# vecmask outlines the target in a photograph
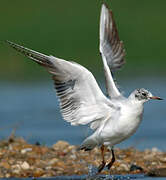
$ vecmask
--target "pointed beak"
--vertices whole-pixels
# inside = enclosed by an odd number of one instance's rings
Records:
[[[164,100],[162,98],[155,96],[151,96],[150,99],[159,100]]]

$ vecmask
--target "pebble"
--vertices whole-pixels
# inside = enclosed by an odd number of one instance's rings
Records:
[[[28,170],[30,167],[30,165],[25,161],[20,165],[23,170]]]
[[[5,168],[6,169],[10,169],[10,166],[8,162],[2,162],[1,161],[0,166]]]
[[[129,166],[125,164],[120,164],[120,166],[121,170],[125,171],[129,171]]]
[[[5,178],[10,178],[11,176],[8,172],[5,176]]]
[[[74,154],[73,154],[69,157],[74,160],[78,157]]]
[[[64,151],[69,145],[69,143],[64,141],[58,141],[57,143],[52,146],[54,150],[58,150],[56,149]]]
[[[58,162],[60,160],[56,158],[54,158],[52,159],[47,163],[50,165],[52,165]]]
[[[157,148],[157,147],[153,147],[152,150],[152,152],[160,152],[162,151]]]
[[[4,140],[0,140],[0,178],[4,178],[15,177],[19,178],[32,177],[49,177],[65,175],[79,175],[88,174],[88,166],[91,164],[96,170],[101,162],[101,153],[99,148],[95,148],[95,149],[89,152],[77,151],[77,146],[70,145],[68,142],[63,141],[59,141],[51,147],[41,146],[43,145],[38,146],[30,144],[28,144],[24,139],[15,137],[12,141]],[[123,149],[115,148],[115,153],[116,161],[110,171],[113,174],[144,173],[150,176],[162,176],[166,177],[166,153],[162,152],[158,149],[154,148],[143,151],[139,151],[133,148]],[[105,159],[109,162],[111,158],[111,154],[109,151],[105,153]],[[132,164],[136,165],[137,168],[130,172]],[[103,169],[102,173],[108,175],[109,171]],[[142,168],[141,172],[138,167]]]
[[[10,167],[15,170],[19,170],[20,172],[21,168],[19,164],[17,164],[15,166],[15,164]]]
[[[161,163],[162,162],[165,162],[166,164],[166,157],[162,158],[160,158]]]
[[[22,149],[21,152],[23,154],[27,153],[28,152],[32,151],[32,148],[24,148],[26,149]]]
[[[15,174],[20,174],[20,169],[15,169],[11,172]]]

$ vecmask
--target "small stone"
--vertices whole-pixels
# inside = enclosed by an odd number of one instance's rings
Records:
[[[74,154],[69,156],[71,157],[70,158],[74,160],[78,157]]]
[[[27,153],[28,152],[32,151],[32,148],[24,148],[26,149],[22,149],[21,152],[23,154]]]
[[[14,165],[16,164],[12,165],[11,167],[12,169],[16,169],[21,170],[21,168],[19,164]]]
[[[153,147],[152,150],[152,152],[156,153],[157,152],[161,152],[157,147]]]
[[[145,161],[146,160],[152,161],[151,160],[153,159],[154,155],[151,153],[147,154],[144,156]]]
[[[153,162],[150,164],[155,165],[157,164],[157,162]]]
[[[15,174],[20,174],[20,169],[15,169],[11,172]]]
[[[48,163],[50,165],[52,165],[58,162],[59,160],[56,158],[51,159]]]
[[[42,169],[38,168],[37,168],[34,173],[34,177],[40,177],[44,175],[44,171]]]
[[[53,149],[56,150],[62,150],[62,151],[66,149],[69,145],[69,143],[64,141],[58,141],[57,143],[53,145]]]
[[[10,166],[8,162],[1,162],[0,165],[2,167],[7,168],[5,169],[10,169]]]
[[[45,167],[46,170],[51,170],[53,168],[50,166]]]
[[[76,152],[76,147],[74,145],[70,145],[69,147],[68,145],[68,151],[72,151],[70,152],[74,153]]]
[[[16,164],[17,165],[12,165],[12,173],[16,174],[20,174],[21,169],[20,165]]]
[[[162,157],[164,158],[159,158],[160,161],[165,163],[166,161],[166,157]]]
[[[23,170],[28,170],[30,167],[30,165],[25,161],[20,165]]]
[[[124,164],[120,164],[120,167],[122,170],[129,171],[129,169],[128,165]]]
[[[11,176],[8,172],[6,175],[5,173],[5,178],[10,178]]]

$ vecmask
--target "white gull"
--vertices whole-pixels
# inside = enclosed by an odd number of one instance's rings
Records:
[[[10,41],[6,41],[10,46],[44,67],[52,74],[55,85],[56,93],[59,98],[61,111],[63,118],[72,125],[84,125],[89,124],[90,128],[94,130],[93,134],[85,139],[78,149],[87,151],[92,149],[97,146],[101,147],[102,162],[98,169],[98,173],[105,167],[106,163],[104,155],[107,146],[111,147],[112,157],[111,161],[106,165],[110,169],[115,160],[113,146],[121,142],[131,136],[137,129],[142,119],[143,111],[143,104],[150,99],[156,99],[161,100],[161,98],[153,95],[148,91],[142,88],[134,90],[128,98],[124,97],[117,88],[112,76],[112,72],[122,67],[125,62],[124,58],[125,52],[122,41],[120,41],[112,13],[104,3],[101,8],[100,27],[100,51],[103,61],[107,92],[108,94],[108,98],[103,94],[91,72],[84,67],[74,62],[68,61],[52,56],[48,56],[24,47]]]

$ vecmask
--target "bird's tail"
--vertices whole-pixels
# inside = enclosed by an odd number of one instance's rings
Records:
[[[89,151],[96,147],[97,145],[97,143],[95,139],[94,138],[93,139],[91,135],[90,137],[86,138],[83,142],[77,149],[78,150],[82,150]]]

